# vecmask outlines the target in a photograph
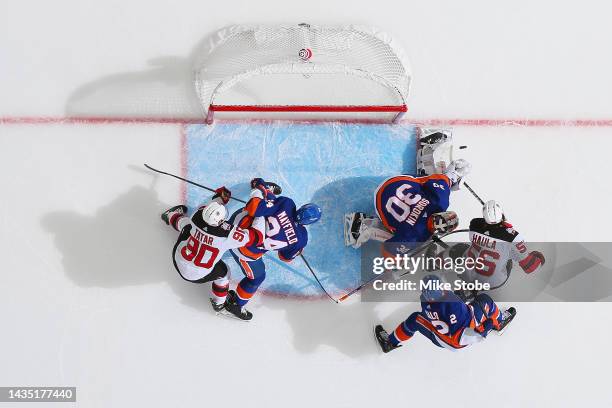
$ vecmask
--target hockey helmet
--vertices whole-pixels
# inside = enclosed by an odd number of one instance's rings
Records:
[[[435,302],[439,300],[444,296],[445,292],[442,288],[441,290],[440,287],[444,282],[436,275],[431,274],[426,276],[422,278],[422,295],[426,301],[431,302]]]
[[[202,218],[206,224],[210,225],[215,227],[221,225],[225,220],[227,216],[227,209],[221,204],[215,201],[211,201],[204,209],[202,213]]]
[[[308,225],[317,222],[321,217],[322,212],[321,208],[317,205],[312,203],[309,203],[304,205],[297,209],[295,219],[299,224],[304,225]]]
[[[493,200],[489,200],[484,204],[483,209],[483,217],[487,224],[498,224],[504,220],[503,210],[501,206],[497,201]]]

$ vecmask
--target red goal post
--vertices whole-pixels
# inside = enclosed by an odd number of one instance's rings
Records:
[[[196,61],[195,76],[196,91],[201,102],[207,123],[212,123],[217,112],[226,117],[239,117],[340,120],[364,120],[396,122],[407,110],[407,99],[411,78],[409,65],[403,51],[389,35],[372,28],[357,26],[315,26],[301,24],[277,26],[232,26],[219,31],[208,40]]]

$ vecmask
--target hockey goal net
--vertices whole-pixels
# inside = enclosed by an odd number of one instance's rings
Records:
[[[407,109],[406,101],[411,79],[409,65],[403,52],[390,36],[375,29],[357,26],[316,26],[300,24],[277,26],[232,26],[219,31],[209,39],[196,62],[195,77],[196,90],[202,104],[207,123],[212,123],[215,114],[229,117],[351,120],[397,121]]]

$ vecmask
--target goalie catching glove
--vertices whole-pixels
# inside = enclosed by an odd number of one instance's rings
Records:
[[[450,179],[451,183],[451,190],[455,191],[459,189],[464,177],[470,173],[471,169],[471,164],[467,161],[463,159],[458,159],[453,161],[452,161],[446,170],[445,175]]]

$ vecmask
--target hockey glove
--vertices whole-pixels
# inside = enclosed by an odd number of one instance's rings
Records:
[[[533,251],[528,254],[526,258],[520,261],[519,264],[525,273],[531,273],[537,270],[540,266],[544,264],[545,260],[544,256],[541,252],[537,251]]]
[[[458,159],[451,162],[445,172],[445,175],[450,178],[451,184],[451,190],[455,191],[459,189],[462,181],[464,177],[468,175],[471,171],[471,164],[463,159]]]
[[[541,252],[537,251],[533,251],[529,254],[539,259],[542,265],[546,264],[545,263],[545,258],[543,254]]]
[[[250,183],[252,189],[258,188],[260,186],[264,188],[265,189],[267,188],[265,182],[262,178],[253,178]]]
[[[223,204],[227,204],[229,201],[231,197],[231,191],[224,186],[222,186],[215,190],[215,194],[213,198],[217,198],[218,197],[222,199]]]

